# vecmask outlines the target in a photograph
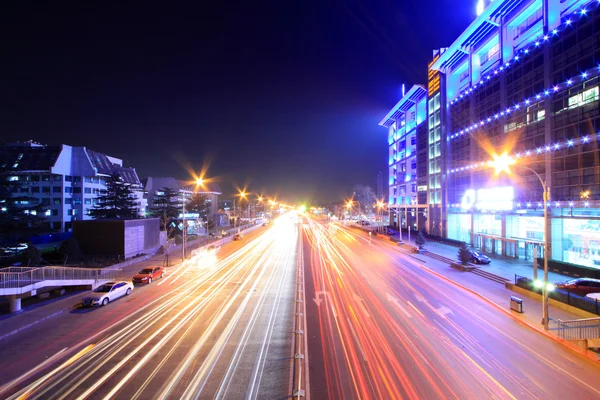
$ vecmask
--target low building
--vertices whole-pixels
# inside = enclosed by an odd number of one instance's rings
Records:
[[[9,180],[22,183],[20,195],[27,194],[31,199],[32,204],[22,204],[22,207],[42,205],[45,210],[49,231],[71,231],[74,221],[92,219],[88,211],[98,203],[98,196],[106,187],[106,178],[115,173],[120,174],[124,182],[131,185],[136,196],[138,209],[141,215],[145,212],[146,204],[143,194],[141,183],[134,168],[123,167],[122,160],[86,148],[66,145],[48,146],[28,141],[3,145],[0,149],[0,174],[7,175]]]

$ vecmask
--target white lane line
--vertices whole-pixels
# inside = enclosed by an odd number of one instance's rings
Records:
[[[362,346],[359,340],[355,330],[349,318],[347,318],[348,323],[350,327],[354,337],[361,353],[364,361],[367,362],[368,362]]]

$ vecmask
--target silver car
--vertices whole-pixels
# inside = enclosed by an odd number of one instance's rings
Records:
[[[129,295],[134,287],[132,283],[124,281],[117,282],[108,282],[100,286],[93,290],[93,293],[83,298],[82,303],[83,307],[92,306],[105,306],[111,301],[123,296]]]

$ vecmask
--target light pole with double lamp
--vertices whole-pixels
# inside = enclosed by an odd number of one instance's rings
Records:
[[[550,199],[550,188],[545,181],[534,169],[521,165],[516,164],[516,161],[505,153],[501,155],[494,155],[494,160],[489,162],[489,166],[495,168],[495,173],[499,174],[504,171],[509,175],[511,172],[509,167],[512,165],[532,172],[539,180],[543,189],[544,226],[543,232],[544,236],[544,241],[543,245],[544,253],[544,278],[542,286],[542,295],[543,299],[542,306],[542,323],[545,330],[549,330],[548,292],[552,287],[548,281],[548,262],[550,245],[548,239],[548,213],[547,206]],[[538,282],[534,282],[534,285],[539,286]]]

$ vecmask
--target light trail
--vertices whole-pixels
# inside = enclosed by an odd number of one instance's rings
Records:
[[[122,398],[125,392],[128,398],[198,398],[209,383],[213,389],[216,381],[222,397],[233,384],[239,385],[240,379],[247,384],[248,398],[258,398],[261,394],[261,384],[270,342],[274,332],[282,330],[280,311],[289,290],[293,290],[293,277],[298,230],[291,219],[286,219],[219,262],[205,262],[207,254],[195,257],[168,274],[161,283],[168,282],[160,289],[167,292],[146,306],[115,326],[91,348],[61,366],[31,382],[8,398],[51,399]],[[38,374],[38,370],[18,380],[19,384]],[[165,383],[160,390],[152,389],[157,379]],[[242,357],[246,360],[250,357],[252,363],[239,364]],[[11,390],[17,384],[2,389]],[[288,373],[285,369],[283,374],[287,379]],[[288,300],[290,310],[293,300]],[[291,330],[291,315],[288,324]]]
[[[340,225],[328,226],[309,220],[303,232],[311,247],[310,268],[314,293],[326,293],[326,299],[318,304],[318,319],[322,353],[328,399],[415,399],[430,398],[449,399],[482,398],[510,399],[519,398],[556,398],[575,390],[582,398],[600,397],[600,371],[596,364],[589,364],[585,378],[562,366],[560,358],[550,357],[548,350],[556,351],[555,344],[516,323],[502,313],[481,305],[482,300],[429,273],[418,263],[418,259],[397,251],[397,245],[373,239],[372,245],[365,233],[352,230]],[[334,308],[339,318],[331,317]]]

